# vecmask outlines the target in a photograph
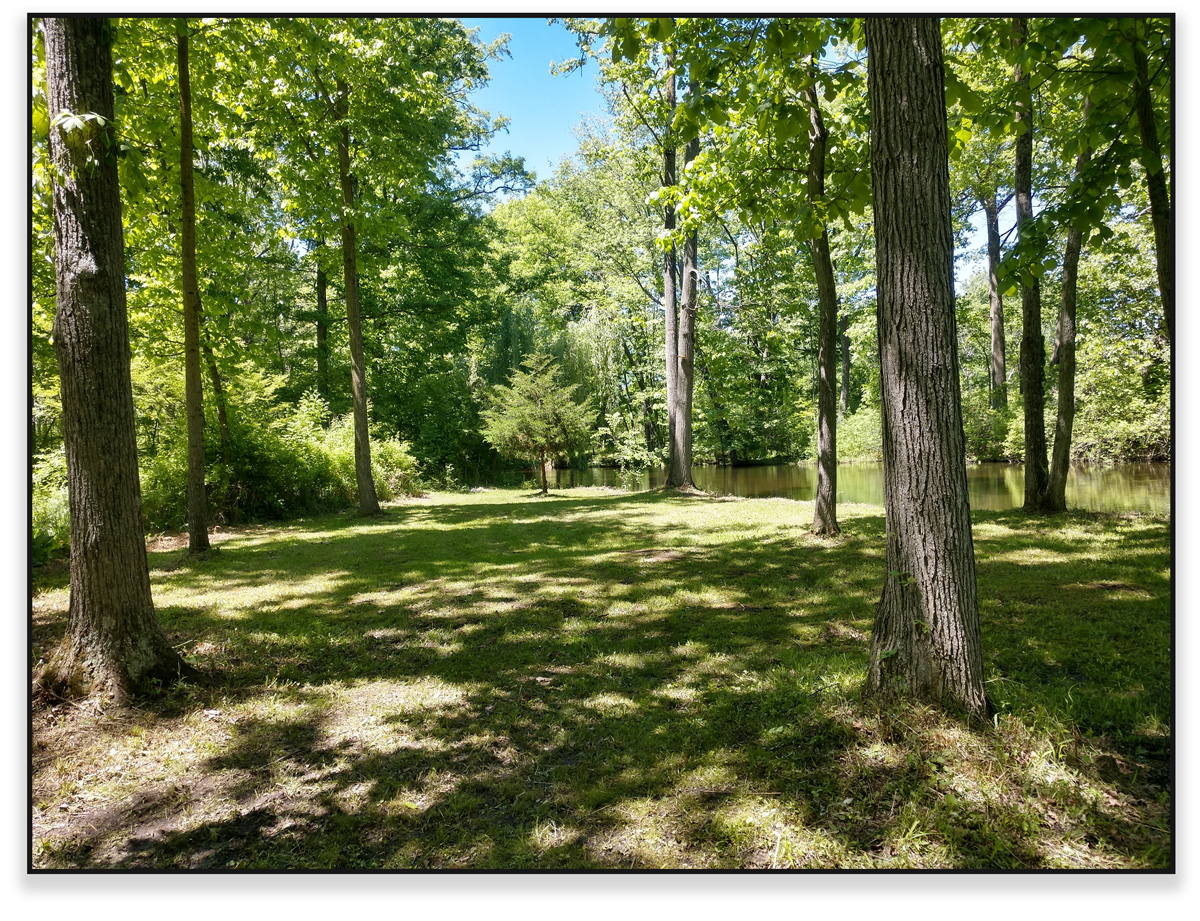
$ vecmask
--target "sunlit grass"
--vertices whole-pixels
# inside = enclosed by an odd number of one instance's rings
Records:
[[[165,549],[149,555],[156,606],[173,642],[215,681],[176,688],[125,713],[61,706],[34,713],[34,864],[47,867],[1089,867],[1164,868],[1170,859],[1169,527],[1164,518],[1070,514],[1040,521],[1014,513],[977,513],[974,528],[988,689],[998,713],[990,726],[972,726],[918,703],[885,711],[861,697],[873,611],[883,580],[883,519],[878,507],[842,505],[837,539],[810,536],[811,504],[781,500],[730,500],[579,489],[541,499],[516,491],[446,494],[398,503],[376,520],[342,514],[218,535],[216,551],[199,560]],[[33,604],[35,661],[65,629],[65,570],[37,570]]]

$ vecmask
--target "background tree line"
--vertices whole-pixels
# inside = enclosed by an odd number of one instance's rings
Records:
[[[382,499],[425,482],[463,484],[516,476],[482,435],[490,388],[509,382],[527,355],[546,353],[595,412],[593,442],[569,460],[638,468],[669,461],[672,424],[666,367],[667,278],[690,279],[692,458],[702,464],[817,458],[823,418],[836,420],[836,460],[881,458],[880,399],[863,25],[853,20],[643,20],[569,23],[603,72],[612,118],[582,127],[578,151],[538,182],[513,157],[471,158],[502,124],[470,102],[502,44],[486,48],[453,20],[129,20],[115,23],[113,78],[124,223],[138,453],[148,526],[177,527],[188,519],[188,404],[202,439],[204,509],[214,521],[283,515],[332,504],[361,503],[368,481]],[[1021,42],[1012,20],[946,20],[943,24],[957,261],[980,264],[956,300],[967,456],[979,460],[1024,460],[1027,434],[1021,341],[1042,338],[1040,417],[1048,472],[1063,388],[1059,372],[1071,350],[1074,413],[1069,460],[1169,459],[1170,325],[1162,306],[1155,178],[1170,177],[1170,31],[1165,20],[1029,19]],[[52,330],[54,296],[42,41],[33,29],[33,418],[35,532],[45,548],[66,541],[65,467]],[[1028,139],[1033,218],[1018,234],[1012,212],[1015,146]],[[180,47],[189,50],[191,140],[183,127]],[[1015,307],[1023,281],[1037,283],[1041,305],[1030,322]],[[1059,306],[1074,287],[1073,341],[1063,342]],[[985,252],[967,248],[971,216],[985,216]],[[662,159],[671,134],[680,155],[670,184]],[[354,388],[355,327],[361,340],[361,393]],[[183,255],[191,227],[195,301]],[[365,480],[360,454],[370,447],[373,474]]]

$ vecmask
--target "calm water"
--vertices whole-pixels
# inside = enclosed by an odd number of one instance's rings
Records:
[[[1066,498],[1069,508],[1096,511],[1136,511],[1167,515],[1170,511],[1170,464],[1144,464],[1108,466],[1074,465],[1069,475]],[[798,464],[736,468],[711,466],[694,466],[693,476],[697,486],[712,493],[750,497],[783,497],[801,500],[813,500],[816,483],[816,466]],[[968,467],[971,508],[1000,511],[1023,505],[1024,473],[1021,465],[979,464]],[[666,470],[651,470],[622,475],[621,471],[605,468],[593,468],[583,471],[557,470],[556,488],[598,485],[645,491],[662,485]],[[883,505],[882,464],[841,464],[838,469],[838,501]]]

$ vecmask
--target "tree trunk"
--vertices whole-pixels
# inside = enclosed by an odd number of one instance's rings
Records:
[[[1054,351],[1050,364],[1058,366],[1058,403],[1052,461],[1044,507],[1048,511],[1066,510],[1065,491],[1069,471],[1075,409],[1075,359],[1077,272],[1082,243],[1082,232],[1073,224],[1068,229],[1063,261],[1060,309]],[[1078,156],[1075,167],[1076,178],[1081,174],[1092,154],[1091,148],[1085,148]],[[1085,100],[1083,117],[1086,121],[1088,104]]]
[[[1024,452],[1024,511],[1039,512],[1045,502],[1049,479],[1044,415],[1045,363],[1045,348],[1041,322],[1040,283],[1035,276],[1026,281],[1024,276],[1021,283],[1022,301],[1022,337],[1020,355],[1021,388],[1023,397],[1025,445]],[[1018,88],[1015,118],[1019,132],[1015,144],[1015,194],[1018,233],[1033,217],[1032,196],[1033,115],[1029,79],[1018,64],[1013,74]],[[1016,45],[1023,45],[1027,36],[1027,24],[1024,18],[1012,19]]]
[[[1050,465],[1046,457],[1045,396],[1045,339],[1042,334],[1042,287],[1036,278],[1021,278],[1021,390],[1025,411],[1025,512],[1041,511],[1050,482]],[[1020,132],[1016,137],[1015,158],[1016,227],[1018,231],[1033,219],[1033,98],[1030,91],[1030,79],[1018,64],[1014,69],[1013,78],[1018,86],[1016,101],[1016,126]],[[1025,43],[1028,32],[1025,18],[1013,18],[1014,42],[1020,46]]]
[[[201,306],[198,288],[196,257],[195,208],[193,170],[193,134],[190,85],[189,44],[186,18],[177,22],[177,60],[180,106],[180,176],[182,211],[181,237],[185,371],[185,394],[187,429],[189,554],[206,552],[209,548],[205,476],[204,417],[200,355],[200,320]]]
[[[988,280],[991,338],[991,356],[989,368],[991,407],[998,410],[1006,408],[1008,401],[1006,377],[1006,347],[1002,295],[1000,291],[998,275],[1000,260],[999,209],[994,191],[984,202],[988,255]]]
[[[851,360],[851,342],[848,334],[849,318],[846,314],[839,319],[838,328],[840,347],[840,380],[839,419],[843,419],[850,414],[850,382]]]
[[[1155,240],[1157,274],[1168,338],[1173,341],[1174,310],[1173,305],[1173,235],[1172,204],[1163,166],[1161,145],[1154,115],[1145,47],[1139,35],[1134,35],[1131,39],[1135,69],[1134,106],[1140,133],[1142,152],[1140,159],[1145,173]]]
[[[49,147],[56,177],[53,191],[57,309],[54,326],[54,343],[60,371],[63,433],[67,463],[70,519],[70,594],[67,635],[37,679],[41,687],[59,695],[107,692],[123,703],[151,680],[169,681],[190,670],[174,651],[156,618],[151,596],[141,512],[125,291],[125,266],[113,115],[111,28],[106,20],[90,18],[45,19],[47,89],[51,123],[63,112],[103,117],[68,133],[58,126],[50,131]]]
[[[348,87],[339,77],[337,85],[338,98],[337,113],[342,125],[338,148],[339,173],[342,195],[341,229],[343,256],[344,285],[350,347],[355,446],[355,465],[360,515],[375,515],[380,511],[373,480],[370,453],[366,375],[360,316],[356,261],[356,226],[351,214],[354,201],[353,180],[350,172],[349,149],[350,144],[349,127],[345,122],[348,112]]]
[[[837,469],[836,432],[837,420],[837,290],[826,227],[822,225],[819,233],[809,241],[818,292],[819,310],[818,349],[818,452],[817,479],[812,530],[815,534],[830,535],[840,533],[836,515]],[[805,93],[810,117],[807,184],[807,198],[815,213],[815,206],[825,195],[825,157],[828,134],[822,118],[816,87],[813,83]],[[811,67],[815,71],[815,59]]]
[[[324,400],[329,401],[328,372],[328,343],[327,338],[328,328],[327,279],[324,269],[318,266],[316,276],[316,383],[318,392]]]
[[[217,416],[220,441],[221,460],[219,479],[219,494],[224,515],[228,521],[233,515],[233,500],[229,492],[231,468],[231,437],[228,420],[227,405],[223,383],[209,338],[202,326],[201,333],[201,348],[209,375]]]
[[[682,272],[682,295],[679,318],[676,383],[676,418],[674,430],[676,442],[671,451],[672,462],[669,486],[694,488],[692,473],[693,451],[692,415],[694,395],[695,322],[698,291],[698,235],[693,229],[685,237]],[[694,138],[685,146],[685,167],[699,154],[699,138]]]
[[[678,365],[679,329],[676,250],[672,243],[664,255],[663,269],[666,390],[668,433],[668,464],[666,487],[677,487],[682,484],[682,460],[678,456]],[[662,187],[671,189],[676,183],[676,150],[669,122],[673,116],[676,100],[676,81],[673,55],[668,55],[668,72],[665,82],[668,123],[664,131]],[[667,202],[664,211],[664,233],[673,234],[676,226],[674,203]]]
[[[941,43],[938,19],[866,19],[866,35],[869,55],[868,88],[875,225],[886,518],[886,582],[874,617],[867,691],[881,698],[909,696],[957,706],[976,716],[987,713],[962,426],[953,280],[953,252]]]

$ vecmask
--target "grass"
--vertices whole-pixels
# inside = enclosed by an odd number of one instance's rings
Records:
[[[127,711],[63,704],[33,712],[33,866],[40,868],[1169,868],[1171,861],[1170,522],[1155,517],[1072,514],[1039,521],[1014,513],[975,513],[974,527],[988,687],[999,712],[991,726],[972,726],[919,704],[883,711],[861,696],[873,608],[883,580],[883,518],[879,507],[842,505],[840,538],[809,536],[812,504],[779,499],[741,500],[578,489],[539,499],[514,491],[436,495],[395,505],[377,520],[342,514],[216,535],[217,551],[191,560],[178,540],[150,544],[155,605],[170,637],[215,683],[178,686]],[[35,570],[32,634],[36,661],[66,629],[66,569]]]

